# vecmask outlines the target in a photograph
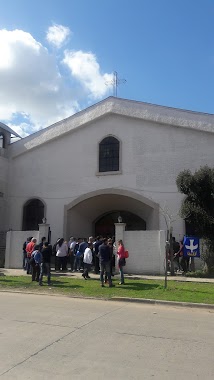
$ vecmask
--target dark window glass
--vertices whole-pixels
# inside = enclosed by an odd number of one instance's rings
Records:
[[[121,211],[113,211],[101,217],[100,218],[100,219],[96,221],[95,226],[95,236],[99,235],[106,236],[114,236],[115,234],[115,225],[118,221],[118,218],[119,214],[122,218],[122,222],[126,223],[126,231],[137,231],[146,230],[146,223],[143,219],[136,215],[130,212],[119,210]]]
[[[105,137],[107,138],[103,139],[99,145],[99,172],[118,171],[119,169],[119,142],[116,138],[112,137]]]
[[[32,199],[27,202],[24,206],[23,213],[23,221],[22,230],[38,230],[38,224],[42,224],[42,219],[44,216],[44,204],[38,199]]]

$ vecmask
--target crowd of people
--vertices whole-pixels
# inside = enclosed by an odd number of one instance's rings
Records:
[[[123,269],[126,263],[127,253],[124,248],[123,241],[119,239],[117,246],[112,238],[104,238],[101,236],[97,236],[97,238],[90,237],[86,239],[71,237],[68,242],[61,238],[57,239],[56,243],[52,246],[46,241],[46,237],[41,238],[41,243],[37,244],[37,239],[33,237],[29,237],[23,245],[23,269],[27,271],[27,274],[32,274],[32,281],[38,281],[40,286],[43,285],[43,278],[44,274],[47,275],[47,279],[48,285],[51,285],[51,265],[52,257],[54,257],[55,271],[61,271],[65,272],[69,270],[72,272],[82,272],[82,277],[86,280],[90,279],[89,272],[93,270],[95,273],[100,275],[100,283],[103,288],[107,283],[109,287],[113,287],[112,278],[114,276],[116,261],[118,266],[120,274],[120,285],[124,285],[124,271]]]
[[[185,274],[190,271],[191,271],[190,267],[191,263],[191,258],[186,256],[184,256],[184,244],[183,240],[177,241],[176,241],[175,237],[172,237],[172,247],[173,253],[172,251],[174,264],[176,271],[177,269],[177,273],[181,273]],[[168,251],[168,270],[170,270],[171,262],[170,251],[169,242],[166,242],[169,244],[165,247]]]

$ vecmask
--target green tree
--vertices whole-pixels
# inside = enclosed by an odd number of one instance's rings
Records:
[[[181,215],[193,228],[198,236],[205,239],[207,248],[205,253],[203,256],[208,272],[214,272],[214,168],[210,168],[207,166],[203,166],[193,174],[192,174],[190,170],[185,170],[179,173],[176,182],[179,191],[186,195],[181,207]]]

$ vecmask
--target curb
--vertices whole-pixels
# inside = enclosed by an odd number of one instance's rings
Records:
[[[186,302],[170,301],[151,299],[136,298],[120,297],[105,298],[93,297],[89,297],[61,294],[55,294],[46,292],[42,293],[38,292],[23,291],[19,290],[9,290],[5,289],[5,290],[0,289],[0,293],[13,293],[37,295],[57,297],[62,297],[85,300],[84,299],[88,300],[107,301],[112,301],[134,303],[142,303],[152,305],[156,305],[186,307],[193,308],[210,309],[214,309],[214,304],[194,303]]]
[[[196,303],[185,302],[173,301],[160,300],[152,299],[134,298],[118,297],[114,297],[109,300],[121,302],[119,301],[125,302],[142,303],[154,305],[174,306],[185,307],[194,308],[213,309],[214,309],[214,304]]]

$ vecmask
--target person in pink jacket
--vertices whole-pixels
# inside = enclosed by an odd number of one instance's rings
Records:
[[[122,239],[121,241],[120,239],[118,242],[118,249],[117,253],[118,257],[118,265],[120,273],[120,281],[119,285],[125,284],[124,279],[124,273],[123,268],[125,265],[126,264],[125,259],[125,250]]]

